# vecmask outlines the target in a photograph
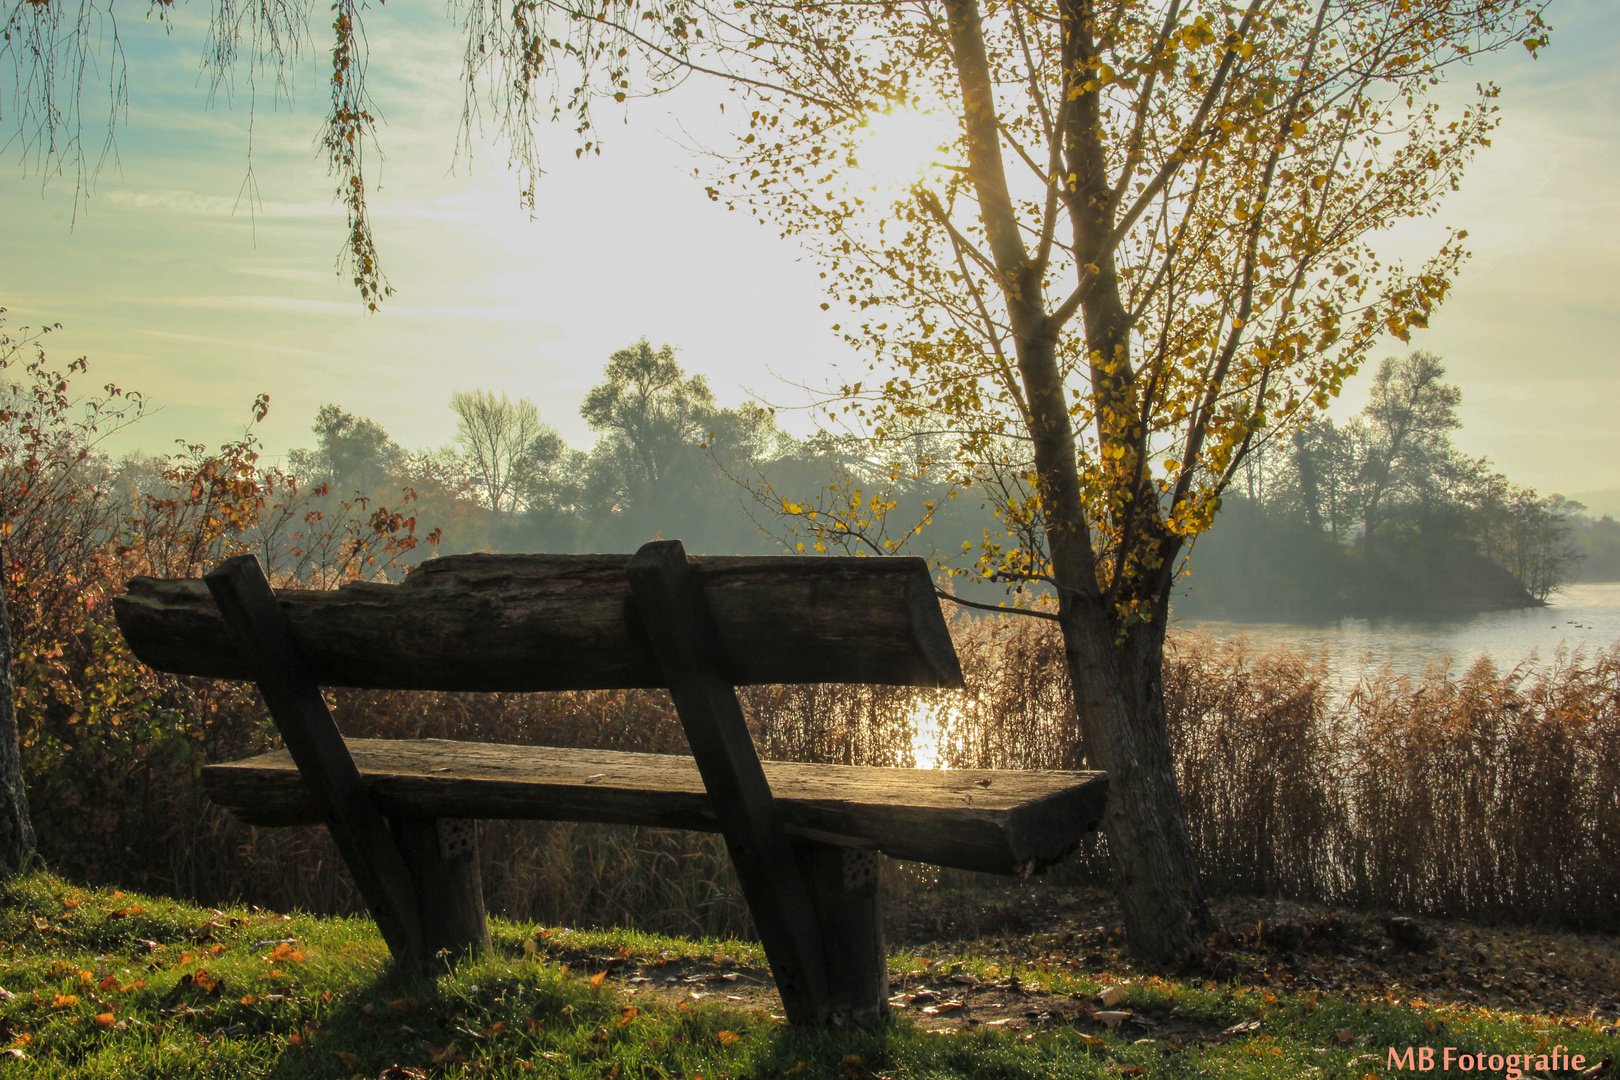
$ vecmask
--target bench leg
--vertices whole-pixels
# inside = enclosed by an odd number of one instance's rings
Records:
[[[888,982],[886,952],[878,891],[879,873],[883,857],[880,853],[797,838],[794,844],[817,918],[826,964],[831,1023],[870,1023],[882,1020],[887,1014]]]
[[[487,950],[490,945],[480,871],[476,821],[397,815],[391,819],[392,831],[415,888],[424,959],[430,971],[441,971],[445,962]]]

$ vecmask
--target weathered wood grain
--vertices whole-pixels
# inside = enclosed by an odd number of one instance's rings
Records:
[[[894,857],[971,870],[1026,876],[1061,858],[1100,820],[1106,795],[1107,777],[1102,773],[891,769],[766,761],[763,768],[789,833],[844,845],[874,847]],[[586,821],[719,831],[696,765],[690,757],[433,740],[349,740],[348,746],[365,782],[386,813],[407,812],[428,817]],[[204,767],[202,778],[211,798],[254,825],[308,824],[321,820],[288,754],[278,751],[242,761]]]
[[[355,583],[333,590],[276,590],[292,639],[322,685],[398,689],[524,691],[664,686],[665,682],[640,620],[625,573],[629,555],[521,555],[465,554],[431,560],[412,570],[403,584]],[[960,687],[962,675],[923,560],[914,558],[698,557],[691,561],[717,625],[725,673],[734,684],[843,682]],[[216,608],[201,580],[135,578],[113,603],[119,624],[136,656],[155,669],[189,675],[247,679],[253,674],[225,631]]]
[[[421,947],[427,970],[437,974],[444,970],[444,962],[487,951],[490,945],[475,822],[465,849],[447,854],[441,841],[440,820],[395,812],[390,821],[394,839],[408,869],[415,891],[421,936]]]
[[[828,1010],[833,1023],[876,1023],[886,1017],[889,986],[879,884],[882,858],[873,852],[800,839],[795,841],[798,858],[811,892],[827,968]]]

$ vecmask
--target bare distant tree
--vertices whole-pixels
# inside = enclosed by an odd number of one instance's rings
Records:
[[[562,443],[554,430],[540,421],[536,405],[524,398],[514,403],[505,395],[483,390],[453,393],[450,406],[458,417],[457,438],[478,486],[482,489],[490,507],[498,512],[515,509],[532,473],[557,456]]]
[[[1364,554],[1372,554],[1374,537],[1387,498],[1403,487],[1418,489],[1431,481],[1450,449],[1449,433],[1462,425],[1455,411],[1461,400],[1461,390],[1442,381],[1447,371],[1440,357],[1420,350],[1402,358],[1386,358],[1379,366],[1357,433],[1364,444],[1362,458]]]

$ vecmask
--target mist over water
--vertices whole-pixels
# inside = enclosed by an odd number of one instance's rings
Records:
[[[1327,653],[1328,668],[1340,684],[1352,683],[1364,672],[1388,665],[1396,674],[1417,675],[1437,663],[1462,671],[1487,654],[1504,670],[1528,662],[1541,667],[1552,661],[1560,649],[1591,655],[1620,643],[1620,582],[1573,583],[1553,596],[1547,607],[1494,611],[1449,617],[1390,616],[1309,621],[1176,620],[1173,625],[1179,630],[1200,630],[1222,641],[1246,636],[1256,652],[1303,646]]]

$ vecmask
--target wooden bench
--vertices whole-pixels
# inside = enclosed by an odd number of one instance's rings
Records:
[[[633,555],[461,555],[426,561],[400,584],[354,583],[335,590],[272,590],[253,556],[228,560],[201,580],[134,578],[114,606],[124,636],[140,660],[164,672],[256,681],[287,748],[246,760],[207,766],[202,779],[212,799],[255,825],[326,824],[396,961],[418,965],[488,946],[474,823],[480,819],[572,820],[722,832],[791,1023],[877,1018],[885,1008],[888,982],[876,883],[881,855],[1023,877],[1061,858],[1100,820],[1107,780],[1099,773],[888,769],[759,761],[734,686],[822,681],[960,687],[962,675],[923,560],[910,558],[687,557],[679,541],[656,541]],[[343,740],[325,705],[320,686],[475,691],[668,687],[692,748],[692,757],[428,740]]]

